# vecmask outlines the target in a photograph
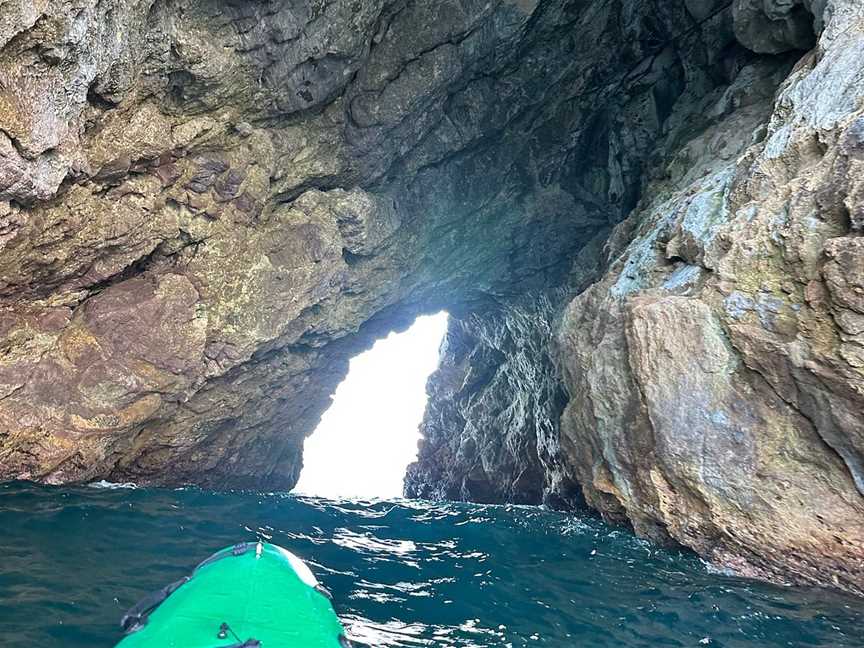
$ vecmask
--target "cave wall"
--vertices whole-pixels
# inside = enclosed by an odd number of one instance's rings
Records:
[[[586,47],[569,30],[580,8],[568,2],[182,2],[69,1],[60,3],[3,3],[0,195],[2,199],[0,476],[57,482],[102,477],[164,483],[293,487],[300,469],[302,440],[315,426],[353,354],[418,313],[443,307],[468,309],[491,294],[520,293],[566,271],[568,255],[606,219],[605,204],[586,203],[571,215],[574,199],[547,176],[564,162],[572,145],[549,137],[579,121],[579,115],[550,108],[551,99],[578,103],[579,88],[617,81],[625,72],[611,65],[591,79],[582,78],[593,61],[564,54]],[[524,261],[531,251],[544,250],[544,259]]]
[[[697,21],[684,5],[667,3],[493,2],[120,1],[70,0],[59,3],[3,3],[0,195],[2,199],[0,477],[63,481],[104,477],[163,483],[292,487],[301,468],[301,441],[315,426],[352,354],[417,313],[446,307],[458,317],[560,284],[582,244],[625,216],[637,200],[643,163],[658,135],[660,121],[690,78],[695,92],[722,82],[749,53],[735,44],[728,12],[714,8]]]
[[[864,493],[861,416],[864,393],[860,320],[861,225],[858,221],[862,117],[864,9],[835,2],[818,46],[803,58],[780,87],[769,122],[757,130],[731,112],[731,124],[710,130],[669,163],[669,177],[629,219],[636,237],[610,253],[611,264],[604,278],[570,302],[557,333],[569,399],[560,430],[588,502],[612,519],[627,519],[642,536],[676,541],[737,572],[787,583],[829,583],[860,594],[864,589]]]
[[[854,0],[362,0],[0,0],[0,478],[63,482],[94,479],[291,489],[302,466],[302,440],[313,430],[353,355],[421,313],[447,308],[453,317],[440,369],[432,378],[420,457],[405,483],[410,495],[589,506],[655,540],[688,545],[717,564],[774,580],[832,584],[861,594],[864,580],[861,401],[861,113],[864,11]]]
[[[531,332],[517,337],[526,345],[542,339],[534,376],[523,373],[520,345],[485,332],[446,347],[440,370],[431,378],[419,463],[411,467],[406,484],[408,494],[579,506],[571,486],[578,484],[587,506],[657,542],[687,546],[726,570],[784,583],[827,584],[860,594],[864,589],[864,511],[860,414],[864,404],[856,294],[860,293],[859,159],[862,95],[862,9],[847,3],[785,4],[766,16],[763,3],[732,4],[735,38],[753,51],[774,54],[745,64],[727,86],[680,101],[662,127],[655,157],[644,168],[639,202],[595,256],[584,247],[562,288],[569,293],[560,309],[536,308]],[[557,418],[550,399],[544,416],[554,424],[541,431],[532,419],[490,416],[526,403],[560,379],[567,395]],[[497,359],[495,378],[475,389],[465,358]],[[505,307],[474,330],[501,330],[495,323],[532,321],[521,309]],[[811,47],[818,31],[819,44],[802,59],[798,50]]]
[[[568,477],[566,466],[560,465],[559,418],[566,399],[551,353],[552,321],[562,299],[543,295],[512,306],[460,319],[451,317],[442,347],[439,367],[428,383],[428,405],[420,431],[422,436],[419,461],[409,466],[405,482],[405,495],[413,498],[463,500],[486,503],[510,502],[533,505],[548,500],[569,507],[582,503],[578,484]]]
[[[634,228],[644,220],[645,203],[660,195],[668,199],[678,185],[726,167],[746,150],[756,132],[769,120],[775,91],[800,54],[757,57],[740,47],[735,35],[732,6],[711,3],[691,10],[691,29],[681,33],[678,13],[666,15],[667,23],[644,23],[645,15],[634,18],[660,42],[629,70],[630,85],[617,86],[613,109],[597,113],[580,128],[581,145],[576,153],[581,164],[596,157],[599,172],[606,176],[600,186],[605,193],[617,197],[627,194],[623,208],[568,258],[569,270],[547,281],[542,287],[529,287],[523,296],[505,295],[490,306],[474,309],[467,318],[453,317],[440,371],[429,383],[430,404],[425,420],[420,462],[409,472],[408,493],[507,502],[516,499],[537,503],[554,494],[548,470],[537,469],[540,442],[526,418],[491,423],[497,415],[478,410],[477,399],[489,400],[488,408],[510,408],[513,398],[532,400],[535,393],[549,394],[553,385],[565,386],[562,364],[572,352],[556,342],[568,302],[600,280],[622,248],[636,236]],[[564,408],[561,399],[540,399],[554,430],[538,437],[558,438],[558,422]],[[594,312],[579,325],[596,326]],[[584,185],[564,185],[574,196]],[[531,370],[523,370],[524,357],[530,358]],[[616,227],[631,210],[636,211]],[[672,198],[661,209],[676,203]],[[428,477],[420,476],[434,466]]]

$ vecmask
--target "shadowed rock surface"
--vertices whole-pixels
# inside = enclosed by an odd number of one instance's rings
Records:
[[[0,477],[59,482],[102,478],[153,483],[292,488],[300,472],[303,438],[313,430],[351,356],[420,313],[446,308],[453,316],[440,368],[432,378],[420,457],[405,479],[408,495],[590,506],[652,540],[685,544],[720,566],[776,581],[827,584],[864,594],[864,208],[864,11],[855,0],[543,0],[453,1],[6,0],[0,8]]]

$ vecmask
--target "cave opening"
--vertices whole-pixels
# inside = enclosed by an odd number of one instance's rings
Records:
[[[334,498],[390,499],[401,497],[406,467],[417,458],[420,425],[426,405],[426,381],[438,364],[440,346],[447,328],[448,314],[443,311],[433,315],[420,316],[405,332],[394,332],[351,360],[348,374],[335,391],[331,405],[324,414],[314,433],[305,440],[302,472],[294,492],[303,495]]]

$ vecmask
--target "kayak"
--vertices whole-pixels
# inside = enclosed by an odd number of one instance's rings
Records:
[[[198,565],[190,575],[145,598],[125,615],[121,624],[126,635],[115,648],[347,648],[352,645],[347,639],[327,593],[304,562],[282,547],[264,542],[248,542],[225,548]]]

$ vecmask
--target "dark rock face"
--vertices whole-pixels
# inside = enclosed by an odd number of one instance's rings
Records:
[[[552,319],[560,305],[545,297],[500,311],[451,322],[442,351],[441,365],[429,385],[429,404],[421,430],[423,438],[419,463],[410,465],[405,483],[407,496],[434,499],[454,499],[488,503],[509,502],[535,504],[545,500],[559,505],[581,503],[580,490],[560,463],[558,420],[566,399],[551,355]]]
[[[864,464],[861,266],[864,10],[854,0],[625,0],[369,1],[255,0],[37,0],[0,5],[0,477],[58,482],[87,479],[292,488],[300,472],[303,438],[313,430],[351,356],[420,313],[446,308],[454,316],[440,370],[432,377],[420,459],[405,481],[408,494],[571,505],[582,501],[650,538],[690,546],[713,561],[757,576],[864,591]]]

